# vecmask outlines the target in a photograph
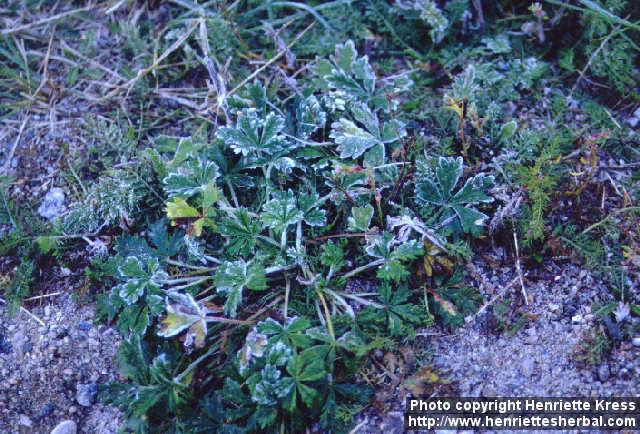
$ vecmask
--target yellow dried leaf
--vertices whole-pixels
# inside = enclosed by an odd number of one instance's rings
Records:
[[[441,297],[436,293],[432,292],[435,301],[439,303],[441,307],[451,315],[456,315],[457,311],[454,305],[449,301]]]

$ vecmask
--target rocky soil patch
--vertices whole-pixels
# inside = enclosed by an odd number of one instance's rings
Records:
[[[474,266],[477,272],[470,279],[475,280],[488,303],[479,315],[468,318],[466,325],[452,333],[442,330],[440,335],[430,337],[423,343],[434,355],[432,362],[433,370],[451,382],[450,386],[443,389],[448,396],[454,389],[459,396],[471,397],[476,396],[494,397],[503,396],[636,396],[640,391],[640,347],[630,342],[613,342],[612,349],[595,366],[584,363],[581,358],[592,343],[585,341],[592,331],[599,331],[611,337],[612,331],[601,325],[592,311],[598,303],[610,300],[611,291],[589,272],[574,265],[549,263],[524,275],[530,304],[523,306],[512,302],[511,312],[501,313],[497,306],[506,299],[519,300],[521,290],[513,267],[493,268],[482,264]],[[403,388],[398,386],[396,407],[382,415],[375,411],[365,411],[361,417],[358,433],[403,433]]]
[[[43,433],[70,434],[74,433],[111,434],[116,432],[119,424],[119,412],[112,408],[107,408],[96,402],[96,394],[99,384],[117,378],[117,354],[119,339],[117,331],[106,326],[93,324],[94,306],[78,304],[71,294],[65,293],[58,296],[42,299],[40,306],[29,306],[29,310],[45,324],[40,324],[23,311],[13,317],[9,317],[4,306],[0,305],[0,433]]]
[[[587,338],[597,325],[592,310],[595,303],[607,300],[611,291],[587,272],[572,265],[559,266],[550,262],[544,268],[528,287],[531,303],[523,309],[528,320],[513,337],[506,333],[495,334],[495,310],[485,313],[451,336],[441,337],[434,342],[435,366],[457,381],[463,396],[625,396],[637,394],[640,389],[640,349],[629,342],[615,342],[610,355],[606,355],[594,366],[585,366],[580,360],[585,350],[591,348]],[[492,282],[505,284],[508,270],[497,270],[491,278]]]

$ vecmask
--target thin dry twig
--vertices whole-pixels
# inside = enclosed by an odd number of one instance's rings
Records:
[[[579,73],[579,76],[573,86],[571,90],[570,96],[572,96],[575,90],[579,84],[581,80],[585,79],[585,74],[590,67],[592,63],[599,53],[606,45],[610,39],[618,33],[620,29],[620,25],[618,25],[613,31],[609,33],[605,39],[601,43],[598,47],[592,54],[585,65]]]
[[[3,166],[2,171],[3,174],[6,174],[21,138],[25,128],[29,120],[30,116],[27,114],[23,120],[19,130],[18,134],[8,155]]]
[[[524,283],[523,275],[520,261],[518,241],[516,232],[514,227],[513,234],[514,244],[516,255],[516,269],[520,283],[521,287],[522,295],[524,299],[525,305],[528,305],[528,298],[526,290]]]
[[[20,306],[20,310],[25,313],[37,322],[42,326],[43,326],[47,325],[38,317],[22,306]],[[2,298],[0,298],[0,302],[6,305],[8,303]]]
[[[304,34],[314,26],[315,22],[312,22],[295,37],[292,42],[287,45],[285,50],[280,51],[272,58],[259,68],[256,70],[230,91],[228,92],[227,97],[231,96],[240,89],[247,83],[257,76],[258,74],[275,62],[284,55],[304,36]]]
[[[53,297],[62,294],[61,290],[56,292],[51,293],[25,298],[24,301],[32,301],[50,297]]]
[[[199,23],[196,22],[179,38],[170,45],[159,57],[155,59],[151,65],[145,68],[138,70],[137,75],[125,83],[116,87],[103,97],[98,100],[103,101],[111,98],[118,94],[121,90],[126,89],[127,93],[131,91],[131,90],[139,80],[147,75],[156,69],[162,61],[163,61],[172,53],[176,50],[190,37],[194,30],[198,27]]]
[[[91,10],[95,8],[92,4],[84,7],[60,13],[31,23],[27,23],[17,27],[13,28],[3,29],[0,33],[5,36],[20,32],[26,30],[56,21],[81,12],[85,12]]]
[[[499,291],[497,291],[495,295],[488,301],[475,313],[474,318],[478,318],[488,307],[494,304],[496,300],[505,295],[510,288],[514,286],[519,280],[519,276],[516,276],[506,285]]]

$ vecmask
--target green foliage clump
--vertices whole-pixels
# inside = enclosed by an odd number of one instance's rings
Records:
[[[595,183],[598,159],[606,154],[613,160],[637,160],[637,134],[618,118],[610,100],[631,113],[637,92],[637,14],[632,1],[614,0],[541,3],[496,1],[366,0],[319,2],[179,2],[152,2],[123,19],[131,5],[119,2],[106,26],[84,31],[73,52],[51,40],[51,50],[32,36],[23,48],[13,37],[0,40],[0,102],[7,106],[0,114],[10,116],[19,108],[17,93],[31,95],[27,107],[48,96],[34,91],[41,82],[39,53],[56,53],[49,61],[66,74],[60,81],[97,111],[120,107],[108,121],[86,119],[82,135],[90,145],[70,158],[69,186],[79,187],[67,214],[50,228],[20,211],[0,187],[0,254],[10,256],[0,277],[3,294],[14,310],[40,274],[40,257],[58,256],[64,241],[75,239],[103,245],[112,254],[94,258],[86,281],[109,288],[99,299],[99,316],[115,325],[124,337],[119,356],[122,379],[104,386],[102,399],[120,407],[125,415],[123,432],[252,432],[349,431],[353,416],[366,406],[373,390],[365,384],[370,352],[412,342],[428,326],[458,327],[483,304],[480,292],[465,283],[461,265],[487,244],[484,228],[491,221],[491,243],[503,243],[501,227],[522,241],[519,260],[540,259],[550,249],[565,254],[567,245],[580,253],[584,263],[616,274],[615,297],[628,302],[640,249],[631,229],[638,176],[622,181],[616,174],[597,196],[628,207],[625,231],[608,217],[587,230],[558,218],[567,197],[576,200]],[[102,57],[97,38],[103,31],[116,38],[119,48]],[[594,336],[590,360],[606,355],[605,342]],[[502,324],[503,331],[514,332],[524,325],[524,318]],[[60,31],[69,31],[76,15],[59,18]],[[601,137],[593,146],[587,132]],[[628,306],[638,316],[637,299]],[[503,203],[495,214],[494,197]],[[66,63],[57,58],[74,54]]]
[[[425,252],[425,243],[438,246],[438,254],[446,254],[448,236],[480,235],[487,216],[474,207],[491,202],[492,177],[480,173],[460,183],[464,166],[461,158],[440,158],[433,170],[434,177],[421,176],[415,184],[415,198],[404,196],[405,206],[387,201],[408,162],[397,157],[407,133],[396,104],[385,96],[390,84],[398,95],[411,89],[407,78],[377,78],[367,56],[359,56],[352,41],[339,45],[330,60],[316,60],[313,80],[302,96],[280,103],[260,84],[249,85],[230,102],[231,121],[217,129],[214,141],[200,145],[188,137],[154,157],[154,178],[162,183],[166,217],[147,227],[146,237],[126,236],[119,239],[111,274],[116,283],[101,308],[131,340],[123,345],[140,353],[140,339],[181,341],[186,354],[201,354],[194,358],[174,358],[164,351],[140,364],[140,373],[127,376],[132,384],[113,383],[105,389],[105,398],[127,409],[129,420],[140,428],[164,404],[176,418],[162,420],[166,430],[193,424],[209,430],[270,430],[282,425],[295,432],[315,420],[326,430],[335,430],[349,406],[365,404],[368,391],[353,381],[361,359],[379,342],[379,336],[415,336],[415,329],[433,322],[428,310],[442,304],[441,315],[466,315],[478,307],[476,291],[458,288],[447,292],[424,291],[425,282],[412,277],[412,272],[432,251]],[[347,281],[366,272],[380,289],[373,293],[349,290]],[[124,206],[115,202],[98,222],[115,218]],[[269,305],[265,318],[256,323],[249,314],[263,305]],[[410,208],[423,209],[426,215],[439,215],[426,224]],[[218,354],[223,330],[225,352]],[[207,362],[218,366],[213,372],[204,368]],[[200,404],[187,411],[196,396]],[[317,238],[330,240],[318,245]]]

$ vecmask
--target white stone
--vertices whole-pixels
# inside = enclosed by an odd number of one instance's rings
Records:
[[[49,220],[53,220],[61,215],[65,210],[65,193],[61,188],[55,187],[50,190],[45,196],[42,203],[38,209],[38,213],[40,216]]]
[[[76,434],[77,432],[77,426],[75,422],[71,420],[65,420],[60,423],[52,430],[50,434]]]

